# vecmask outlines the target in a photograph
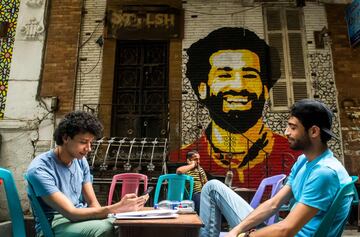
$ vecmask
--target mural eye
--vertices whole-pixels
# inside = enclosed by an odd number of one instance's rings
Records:
[[[259,76],[252,74],[247,74],[243,76],[244,78],[251,79],[257,78]]]
[[[231,75],[228,73],[224,74],[221,74],[217,77],[224,78],[231,78]]]

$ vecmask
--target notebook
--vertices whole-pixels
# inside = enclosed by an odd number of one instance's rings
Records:
[[[113,217],[117,219],[157,219],[170,218],[174,218],[178,217],[178,213],[177,215],[178,210],[164,209],[155,209],[153,210],[138,211],[119,213],[109,214],[109,217]]]

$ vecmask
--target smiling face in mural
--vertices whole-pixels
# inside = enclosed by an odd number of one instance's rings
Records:
[[[257,187],[257,175],[263,172],[266,165],[265,159],[271,161],[272,168],[282,166],[277,162],[279,156],[277,152],[285,152],[284,146],[288,147],[287,139],[275,133],[266,125],[262,119],[263,112],[266,101],[269,97],[269,91],[281,76],[280,65],[281,60],[276,48],[270,46],[254,32],[240,27],[222,27],[211,32],[205,37],[193,43],[187,50],[186,75],[199,102],[205,106],[210,116],[210,122],[201,136],[191,144],[187,144],[182,149],[185,155],[188,150],[198,150],[205,168],[217,174],[222,174],[230,167],[236,170],[235,182],[253,182],[254,187]],[[190,131],[184,129],[185,134],[194,134]],[[255,177],[251,177],[254,172]]]
[[[223,106],[222,110],[226,113],[232,110],[246,111],[252,109],[252,102],[254,98],[250,98],[249,94],[253,93],[259,100],[259,97],[263,91],[260,75],[260,64],[258,56],[254,53],[248,50],[222,50],[213,54],[210,58],[211,69],[209,76],[208,84],[210,88],[210,96],[217,96],[220,92],[223,93]],[[232,91],[236,93],[229,93]]]
[[[237,50],[220,50],[212,54],[209,60],[211,67],[208,75],[208,79],[207,83],[203,82],[198,86],[199,94],[202,99],[206,100],[207,107],[210,108],[210,113],[212,118],[216,123],[228,131],[235,133],[242,133],[246,131],[256,123],[261,116],[263,107],[267,96],[267,89],[263,84],[260,75],[261,71],[259,56],[255,53],[246,49],[239,49]]]

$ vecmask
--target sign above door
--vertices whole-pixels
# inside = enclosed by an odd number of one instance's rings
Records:
[[[183,30],[184,22],[183,11],[184,10],[166,6],[121,6],[120,8],[114,9],[109,9],[107,12],[107,36],[113,38],[124,40],[141,40],[156,39],[160,40],[179,39],[183,38]]]

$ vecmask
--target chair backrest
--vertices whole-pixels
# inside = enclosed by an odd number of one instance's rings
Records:
[[[0,168],[0,178],[5,189],[9,212],[12,223],[12,232],[14,237],[25,237],[26,233],[23,213],[22,210],[19,197],[15,183],[12,173],[8,170],[3,168]]]
[[[140,186],[140,181],[143,181],[144,185],[144,192],[147,188],[148,184],[148,178],[146,175],[137,173],[125,173],[121,174],[118,174],[113,176],[109,192],[108,199],[108,205],[111,205],[117,181],[122,181],[122,185],[121,198],[126,194],[129,193],[133,193],[138,194],[139,184]]]
[[[325,215],[319,227],[316,231],[314,235],[314,237],[320,237],[327,236],[330,229],[333,223],[334,219],[340,208],[343,200],[346,196],[353,196],[353,202],[358,202],[358,196],[354,183],[358,180],[358,176],[352,176],[352,181],[342,186],[336,195],[335,198],[328,211]],[[339,234],[338,232],[336,236],[340,237],[345,226],[347,220],[347,216],[342,223],[342,227]],[[350,204],[348,212],[350,211],[350,209],[351,205]]]
[[[27,178],[26,174],[24,174],[24,177],[27,182],[27,195],[30,201],[31,207],[34,214],[35,212],[36,217],[40,224],[41,229],[45,237],[53,237],[54,235],[50,224],[38,200],[32,185]]]
[[[185,186],[186,181],[189,181],[190,185],[190,187],[188,191],[189,193],[189,198],[191,201],[194,185],[194,180],[192,176],[181,174],[167,174],[159,176],[156,187],[154,198],[154,205],[158,203],[161,187],[164,181],[167,181],[168,185],[167,189],[167,200],[176,201],[182,201],[184,197],[184,195],[186,188],[186,184]]]
[[[251,201],[250,205],[255,209],[260,203],[266,188],[266,186],[272,186],[270,198],[274,196],[281,188],[283,184],[283,181],[286,177],[285,173],[269,177],[263,179],[259,185],[259,186]],[[265,223],[268,225],[273,224],[277,219],[277,214],[269,218]]]

